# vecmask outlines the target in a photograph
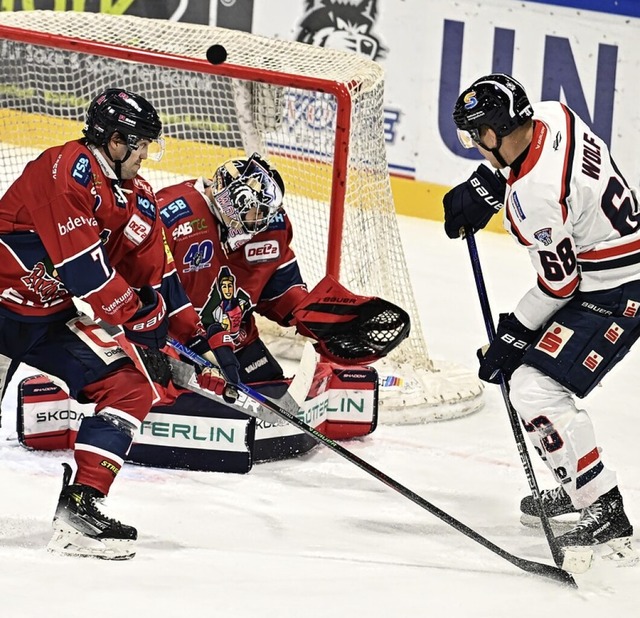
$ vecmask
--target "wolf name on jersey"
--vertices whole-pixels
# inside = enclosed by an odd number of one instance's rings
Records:
[[[291,311],[306,292],[295,256],[291,248],[292,228],[289,220],[284,212],[279,212],[267,229],[253,237],[249,242],[235,251],[226,253],[223,247],[223,230],[205,198],[203,180],[198,178],[158,191],[159,214],[166,227],[166,236],[179,276],[192,303],[199,313],[205,327],[215,321],[222,323],[232,336],[237,349],[246,345],[258,338],[253,310],[280,324],[287,325]]]
[[[168,304],[172,334],[183,341],[198,332],[199,321],[158,238],[164,232],[157,220],[155,196],[149,184],[138,176],[130,180],[118,181],[100,154],[80,139],[46,150],[25,168],[22,182],[13,184],[0,201],[0,309],[15,319],[30,321],[50,321],[74,310],[72,297],[78,297],[90,305],[97,318],[114,325],[123,324],[137,311],[139,303],[135,289],[149,284],[161,291]]]

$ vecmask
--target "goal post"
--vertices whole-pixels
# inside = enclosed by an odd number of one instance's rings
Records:
[[[209,177],[224,160],[257,152],[277,166],[286,183],[285,207],[294,225],[294,246],[304,278],[311,288],[326,274],[332,274],[354,293],[380,296],[403,307],[412,317],[411,335],[388,358],[376,364],[381,378],[381,422],[414,422],[450,418],[476,411],[481,405],[482,386],[476,377],[461,367],[429,358],[403,250],[391,191],[384,139],[383,71],[379,64],[356,54],[220,28],[127,16],[76,12],[24,11],[0,13],[0,154],[2,158],[1,193],[40,150],[80,137],[87,106],[98,92],[109,87],[123,87],[142,94],[160,111],[167,152],[161,162],[146,161],[142,174],[156,190],[186,178]],[[291,351],[290,339],[263,321],[260,330],[276,337],[270,344],[277,354]],[[226,62],[214,65],[205,58],[211,44],[223,45],[227,52]]]

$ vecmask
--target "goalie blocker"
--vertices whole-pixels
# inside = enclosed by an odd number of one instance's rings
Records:
[[[154,467],[220,472],[246,473],[251,470],[253,463],[290,458],[305,453],[318,444],[314,439],[286,421],[268,422],[243,413],[242,408],[253,410],[254,404],[242,395],[234,406],[224,405],[190,392],[182,392],[171,406],[154,406],[144,420],[127,457],[130,462]],[[299,418],[332,439],[343,439],[366,435],[374,431],[377,423],[378,403],[378,377],[375,369],[367,367],[347,367],[321,361],[316,367],[314,378]],[[36,375],[21,380],[18,390],[17,421],[18,436],[22,445],[35,450],[72,449],[80,422],[84,416],[93,414],[93,404],[80,404],[45,375]],[[270,397],[279,397],[287,390],[288,381],[253,384],[254,389]]]

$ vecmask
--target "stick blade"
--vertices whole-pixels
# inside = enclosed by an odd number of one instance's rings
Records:
[[[518,559],[514,564],[527,572],[545,577],[552,580],[567,586],[574,588],[578,587],[572,575],[566,571],[558,567],[532,561],[522,559]]]

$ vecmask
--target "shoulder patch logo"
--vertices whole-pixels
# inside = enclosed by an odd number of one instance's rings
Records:
[[[552,243],[551,228],[543,228],[533,233],[534,237],[545,246],[549,246]]]
[[[71,169],[71,175],[74,180],[86,188],[91,178],[91,167],[89,159],[86,155],[82,154],[78,156]]]

